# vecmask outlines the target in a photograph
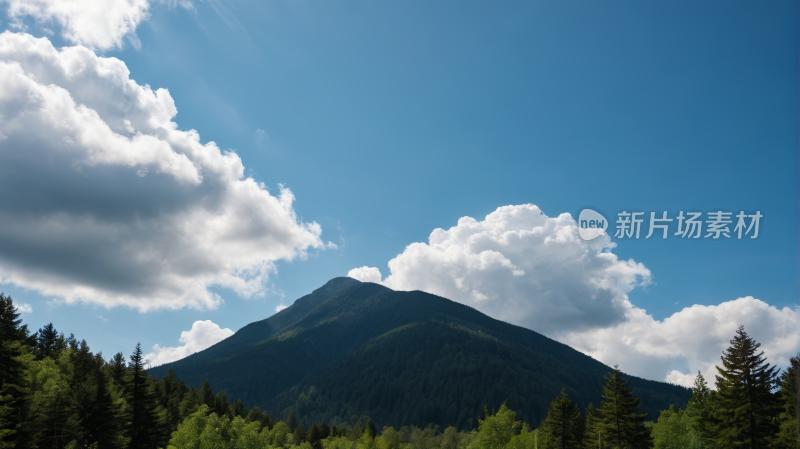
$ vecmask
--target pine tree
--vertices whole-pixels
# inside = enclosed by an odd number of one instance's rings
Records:
[[[562,388],[561,395],[552,400],[549,409],[548,414],[542,425],[542,432],[544,432],[548,441],[548,448],[552,447],[559,449],[578,448],[581,444],[583,425],[579,408],[568,397],[564,388]]]
[[[230,399],[229,397],[222,388],[214,398],[214,410],[217,415],[221,417],[225,417],[232,418],[230,411]]]
[[[207,378],[201,386],[200,390],[198,390],[198,400],[201,405],[207,405],[210,410],[214,411],[216,407],[215,398],[210,385],[210,384]]]
[[[0,293],[0,447],[6,444],[13,444],[18,439],[21,413],[25,392],[23,388],[23,364],[20,359],[24,342],[20,327],[21,319],[11,297]]]
[[[290,432],[293,432],[296,426],[296,421],[294,413],[292,413],[289,417],[286,423],[289,428]]]
[[[602,411],[602,430],[609,436],[607,448],[627,449],[652,447],[652,441],[649,428],[645,427],[644,422],[647,414],[638,414],[637,410],[640,404],[640,399],[633,396],[632,391],[627,385],[627,381],[623,380],[618,366],[615,365],[613,373],[608,377],[608,381],[603,390]]]
[[[304,427],[301,423],[295,427],[295,428],[293,432],[293,441],[295,445],[299,445],[306,440],[306,432]]]
[[[692,389],[692,396],[687,406],[686,413],[690,420],[693,431],[697,434],[701,447],[705,448],[710,446],[714,439],[714,429],[712,401],[713,401],[714,392],[708,388],[707,382],[702,374],[699,370]]]
[[[322,428],[318,423],[314,422],[308,431],[306,436],[306,440],[310,445],[316,449],[321,449],[322,447],[321,440],[324,438]]]
[[[602,411],[594,406],[591,402],[587,407],[583,443],[583,447],[587,449],[599,449],[602,442],[605,438],[603,434],[602,419]]]
[[[112,359],[108,363],[108,370],[111,378],[117,385],[121,386],[127,383],[126,377],[127,371],[125,358],[121,352],[114,355]]]
[[[739,326],[730,347],[722,353],[722,367],[717,367],[719,374],[716,378],[717,396],[719,406],[716,411],[716,421],[717,445],[727,448],[744,448],[755,449],[768,447],[770,438],[778,431],[774,417],[778,415],[779,405],[778,396],[772,392],[777,383],[776,367],[769,365],[763,357],[764,351],[757,352],[761,345],[746,333],[743,326]]]
[[[774,440],[771,447],[782,449],[796,449],[800,448],[800,353],[791,359],[788,369],[781,374],[780,381],[781,386],[778,394],[781,402],[782,408],[781,412],[778,417],[779,431]]]
[[[155,448],[159,434],[158,422],[155,415],[156,411],[155,400],[150,391],[147,384],[147,376],[143,366],[141,346],[138,342],[135,350],[130,359],[129,370],[131,374],[129,384],[129,394],[131,414],[130,419],[130,449],[146,449]]]
[[[371,418],[368,422],[367,424],[366,431],[368,434],[370,438],[374,440],[377,435],[377,430],[375,425]]]
[[[63,342],[59,342],[60,335],[51,322],[49,323],[37,331],[37,355],[41,358],[52,356],[53,352],[63,348]],[[62,339],[63,341],[63,335],[61,335]]]

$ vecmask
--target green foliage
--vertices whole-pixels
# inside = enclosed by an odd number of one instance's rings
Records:
[[[502,449],[510,442],[522,424],[516,420],[516,413],[508,408],[504,402],[496,414],[487,416],[484,420],[479,420],[478,425],[478,435],[473,447],[475,449]]]
[[[715,427],[713,417],[713,410],[716,393],[708,388],[707,382],[702,374],[699,372],[695,379],[691,398],[686,410],[686,416],[689,420],[690,427],[696,438],[698,447],[703,448],[712,447],[715,437]]]
[[[583,435],[583,422],[578,407],[568,397],[565,389],[562,389],[560,396],[553,399],[550,406],[547,417],[544,421],[540,429],[542,433],[541,439],[547,442],[546,447],[564,449],[578,448],[581,444]]]
[[[778,430],[775,418],[779,409],[778,396],[772,391],[777,382],[776,368],[768,364],[763,357],[764,352],[758,352],[760,345],[744,331],[744,327],[740,325],[730,345],[722,354],[722,367],[717,367],[719,374],[716,378],[717,398],[718,405],[715,409],[716,432],[716,442],[719,447],[728,448],[746,447],[753,449],[769,447],[770,440]]]
[[[602,433],[608,436],[607,442],[604,447],[619,449],[652,447],[652,442],[649,429],[643,424],[647,415],[637,413],[641,399],[633,396],[631,389],[622,378],[619,369],[615,366],[614,371],[607,377],[608,381],[603,390],[600,428]]]
[[[697,432],[694,429],[692,418],[683,410],[675,411],[674,406],[670,406],[668,410],[662,411],[657,422],[652,428],[652,433],[655,449],[700,449],[704,447]]]
[[[780,389],[778,393],[782,408],[778,417],[779,431],[773,442],[771,447],[783,449],[800,449],[800,354],[790,359],[790,367],[780,375]]]

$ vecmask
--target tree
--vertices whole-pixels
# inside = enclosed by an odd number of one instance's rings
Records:
[[[549,409],[548,414],[542,425],[541,431],[545,434],[544,438],[548,441],[548,447],[563,449],[576,448],[580,446],[581,442],[583,422],[578,407],[569,398],[564,388],[562,388],[561,394],[552,400]]]
[[[778,417],[779,430],[771,447],[783,449],[800,449],[800,353],[798,355],[790,359],[789,368],[780,375],[780,389],[778,393],[782,407],[781,412]]]
[[[586,410],[585,430],[584,432],[583,447],[587,449],[599,449],[605,436],[603,434],[602,410],[596,408],[593,403],[589,403]]]
[[[746,447],[752,449],[768,447],[770,438],[778,431],[774,417],[778,415],[779,405],[778,396],[772,392],[777,384],[777,368],[766,363],[763,351],[757,352],[761,345],[746,333],[743,326],[739,326],[729,348],[724,351],[722,357],[722,367],[716,367],[719,373],[716,377],[717,397],[719,405],[716,410],[717,445],[728,448]]]
[[[53,352],[66,348],[65,347],[63,336],[59,334],[52,323],[49,323],[37,331],[37,353],[40,358],[48,357],[52,356]]]
[[[147,384],[147,376],[143,366],[142,350],[138,342],[133,353],[130,358],[129,369],[131,376],[128,386],[131,412],[130,419],[130,449],[146,449],[155,448],[159,434],[158,422],[155,416],[156,412],[155,399],[149,390]]]
[[[294,428],[293,434],[293,442],[295,445],[299,445],[306,440],[306,432],[304,427],[301,423]]]
[[[0,448],[7,442],[11,444],[17,439],[18,429],[21,424],[20,416],[25,393],[24,388],[23,371],[24,367],[21,358],[23,351],[24,340],[21,339],[27,331],[21,333],[19,313],[14,305],[11,297],[0,293]]]
[[[647,447],[652,447],[651,431],[643,424],[647,414],[638,414],[637,411],[640,404],[640,399],[633,396],[632,391],[628,386],[626,381],[622,379],[620,369],[615,365],[614,370],[608,378],[608,383],[603,387],[602,406],[602,430],[609,436],[608,447],[604,443],[604,447],[623,449]]]
[[[367,424],[366,431],[370,438],[374,440],[377,435],[377,429],[372,419],[369,419],[368,423]]]
[[[488,415],[487,410],[484,410],[485,419],[479,420],[477,437],[474,443],[476,449],[501,449],[509,443],[521,425],[520,421],[516,421],[516,413],[507,408],[505,401],[496,414]]]
[[[696,435],[699,442],[699,447],[706,448],[710,446],[714,439],[713,402],[715,393],[709,389],[706,380],[699,370],[692,389],[692,396],[687,406],[686,413],[692,430]]]
[[[669,409],[662,411],[652,430],[655,449],[701,449],[702,447],[699,436],[693,429],[691,419],[684,410],[675,411],[673,404]]]
[[[292,413],[289,417],[286,423],[291,433],[292,432],[293,432],[296,426],[295,417],[294,413]]]

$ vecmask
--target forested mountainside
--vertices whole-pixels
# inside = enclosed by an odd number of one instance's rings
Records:
[[[171,369],[191,386],[198,387],[206,380],[225,389],[233,397],[241,399],[247,407],[257,406],[279,419],[294,414],[298,422],[352,423],[367,415],[379,426],[433,423],[465,429],[473,428],[485,405],[497,409],[505,400],[524,422],[539,423],[546,417],[548,404],[563,388],[583,410],[600,396],[611,368],[563,344],[528,329],[495,320],[467,306],[421,291],[399,292],[373,283],[364,283],[348,278],[336,278],[272,317],[246,326],[228,339],[180,361],[148,369],[149,374],[159,379]],[[653,419],[671,404],[684,408],[692,393],[688,388],[623,375],[641,401],[640,411]]]

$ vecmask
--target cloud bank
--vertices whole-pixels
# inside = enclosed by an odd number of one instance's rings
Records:
[[[169,91],[135,83],[122,60],[100,57],[84,46],[56,49],[48,40],[6,31],[0,35],[0,220],[0,282],[13,284],[70,302],[80,301],[109,307],[123,305],[144,311],[161,308],[214,308],[222,300],[208,289],[215,286],[230,288],[243,297],[262,295],[276,261],[303,257],[309,248],[323,248],[320,225],[299,221],[293,209],[294,195],[282,185],[275,196],[254,179],[245,177],[242,161],[234,152],[221,150],[214,142],[202,143],[196,130],[180,130],[174,120],[177,110]]]
[[[182,345],[175,347],[161,347],[157,344],[153,346],[153,350],[143,357],[147,365],[152,366],[158,366],[178,360],[205,349],[229,337],[235,333],[231,329],[223,328],[209,320],[193,322],[192,328],[188,331],[182,331],[179,341]]]
[[[548,218],[535,204],[500,207],[480,221],[464,216],[449,230],[434,229],[427,243],[413,243],[388,263],[390,274],[382,281],[380,271],[373,267],[354,268],[347,275],[361,281],[381,283],[394,290],[421,290],[469,305],[492,317],[532,329],[565,343],[609,365],[618,364],[627,372],[638,376],[690,385],[698,369],[710,374],[715,364],[740,323],[760,342],[773,363],[782,364],[800,348],[800,311],[787,308],[778,309],[752,297],[742,298],[715,306],[692,306],[662,321],[656,320],[628,300],[628,293],[633,289],[650,283],[651,273],[643,264],[630,260],[621,260],[611,252],[615,246],[606,235],[587,243],[579,237],[577,222],[568,214]]]

